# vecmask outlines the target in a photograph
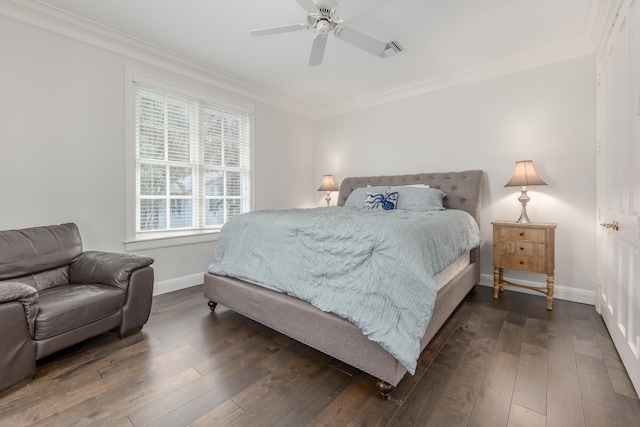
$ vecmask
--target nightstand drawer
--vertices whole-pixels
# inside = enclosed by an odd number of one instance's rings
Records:
[[[500,249],[501,254],[512,255],[525,256],[546,257],[546,245],[543,243],[534,243],[522,241],[521,242],[515,241],[503,241],[500,246],[499,251]]]
[[[536,257],[512,255],[505,255],[500,256],[500,266],[503,268],[521,270],[536,273],[546,273],[547,269],[547,257]]]
[[[546,239],[546,229],[541,229],[518,227],[501,227],[499,235],[500,239],[504,241],[523,241],[530,242],[545,243]]]

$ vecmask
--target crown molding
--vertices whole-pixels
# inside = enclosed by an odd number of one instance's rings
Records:
[[[224,93],[232,93],[246,99],[273,105],[295,114],[310,117],[314,115],[313,107],[265,90],[236,77],[144,41],[35,0],[0,0],[0,15],[19,22],[120,55],[136,62],[157,67],[202,83]]]
[[[318,120],[352,112],[436,91],[552,64],[596,53],[596,45],[603,46],[622,4],[634,0],[591,0],[582,36],[521,51],[433,75],[407,83],[390,87],[367,95],[319,107],[315,107],[272,92],[241,79],[175,53],[51,6],[36,0],[0,0],[0,15],[122,56],[137,63],[151,65],[204,84],[221,92],[240,96],[248,101],[261,102],[310,119]]]
[[[595,48],[593,42],[584,36],[578,37],[529,49],[498,57],[430,76],[404,84],[395,86],[361,97],[316,109],[315,119],[321,119],[369,108],[390,102],[425,94],[436,91],[531,69],[594,54]]]
[[[601,37],[606,25],[606,16],[607,14],[606,9],[612,4],[621,0],[606,1],[604,0],[590,0],[583,32],[586,37],[593,42],[596,47],[598,41]]]
[[[594,34],[594,42],[596,45],[596,55],[598,59],[602,60],[613,41],[611,37],[614,32],[625,20],[632,4],[636,0],[611,0],[602,4],[600,10],[600,20]]]

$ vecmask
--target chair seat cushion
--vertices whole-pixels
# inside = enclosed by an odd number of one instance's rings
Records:
[[[113,314],[121,310],[126,295],[123,290],[115,286],[91,284],[81,285],[64,285],[39,291],[39,312],[36,318],[34,340],[49,338],[85,325]]]

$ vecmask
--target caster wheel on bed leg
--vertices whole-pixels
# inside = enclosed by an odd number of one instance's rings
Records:
[[[211,300],[209,300],[208,303],[208,305],[211,311],[213,312],[215,309],[217,305],[217,303]]]
[[[379,392],[381,399],[385,400],[389,400],[391,392],[393,391],[395,387],[388,383],[384,381],[380,380],[378,380],[376,384],[376,386]]]

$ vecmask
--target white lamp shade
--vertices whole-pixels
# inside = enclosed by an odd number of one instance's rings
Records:
[[[337,191],[339,190],[336,184],[332,175],[324,175],[321,185],[318,189],[317,191]]]
[[[507,184],[505,184],[505,187],[510,187],[514,186],[523,187],[534,185],[547,185],[537,174],[533,166],[533,162],[530,160],[525,160],[523,161],[517,161],[513,175]]]

